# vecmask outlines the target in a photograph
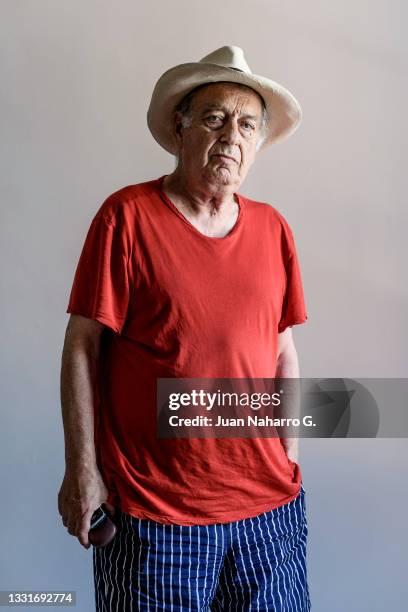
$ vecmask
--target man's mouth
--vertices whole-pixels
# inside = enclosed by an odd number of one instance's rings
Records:
[[[218,157],[224,160],[229,160],[235,162],[236,162],[236,159],[230,156],[223,154],[214,154],[214,156]]]

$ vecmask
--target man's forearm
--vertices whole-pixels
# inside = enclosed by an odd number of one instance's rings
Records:
[[[97,466],[94,437],[94,400],[93,393],[98,357],[92,348],[80,345],[73,346],[68,344],[63,351],[61,369],[61,405],[65,442],[65,459],[67,468],[77,469],[82,467],[94,470]]]
[[[291,351],[288,353],[283,353],[280,359],[277,360],[276,378],[281,378],[296,379],[287,384],[287,389],[290,390],[290,397],[285,399],[284,408],[281,416],[284,418],[300,418],[300,402],[299,377],[299,364],[296,351]],[[297,463],[299,455],[299,441],[298,437],[291,437],[289,438],[281,438],[281,441],[289,458]],[[291,426],[291,432],[296,435],[295,429]]]

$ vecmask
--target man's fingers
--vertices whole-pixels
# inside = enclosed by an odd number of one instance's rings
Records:
[[[84,516],[80,519],[78,527],[78,538],[80,542],[87,550],[90,546],[88,535],[92,515],[94,511],[89,509]]]
[[[76,528],[77,522],[75,517],[76,516],[71,513],[68,518],[66,526],[70,535],[75,535],[77,534],[77,530]]]
[[[91,545],[90,542],[89,544],[88,534],[87,532],[81,531],[78,535],[78,539],[80,543],[84,548],[89,549]]]

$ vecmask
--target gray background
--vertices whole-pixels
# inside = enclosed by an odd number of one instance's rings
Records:
[[[1,93],[2,307],[2,422],[0,447],[2,504],[0,589],[76,589],[80,612],[93,610],[91,555],[63,527],[57,509],[57,496],[64,470],[63,436],[59,400],[60,355],[68,316],[65,311],[77,261],[91,219],[106,196],[124,185],[154,178],[173,170],[174,160],[153,141],[144,117],[154,84],[162,72],[175,64],[196,60],[225,43],[243,46],[251,69],[286,85],[301,102],[305,119],[294,137],[260,154],[240,193],[275,205],[291,224],[299,252],[309,320],[294,330],[303,377],[407,377],[407,358],[406,207],[406,40],[407,4],[396,0],[291,1],[227,0],[218,4],[176,0],[155,2],[76,0],[3,0],[1,34]],[[301,460],[309,522],[309,578],[314,612],[382,612],[385,608],[399,611],[408,594],[406,575],[407,440],[344,440],[301,440]]]

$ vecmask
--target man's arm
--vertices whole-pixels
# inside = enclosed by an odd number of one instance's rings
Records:
[[[93,391],[99,355],[101,337],[104,325],[96,321],[77,315],[71,315],[66,332],[62,356],[60,385],[62,414],[65,443],[65,459],[66,465],[64,478],[58,496],[58,508],[64,523],[71,535],[77,536],[80,542],[85,548],[89,548],[88,533],[92,514],[101,503],[106,502],[108,492],[97,467],[94,437]],[[114,510],[109,504],[108,509]]]
[[[282,333],[278,334],[278,343],[277,366],[275,378],[299,378],[299,364],[297,352],[294,343],[291,327],[287,327]],[[298,438],[280,438],[285,449],[287,455],[293,462],[298,462],[299,449]],[[299,416],[300,405],[299,404],[299,397],[295,397],[289,408],[291,414],[284,414],[283,417],[294,417]]]

